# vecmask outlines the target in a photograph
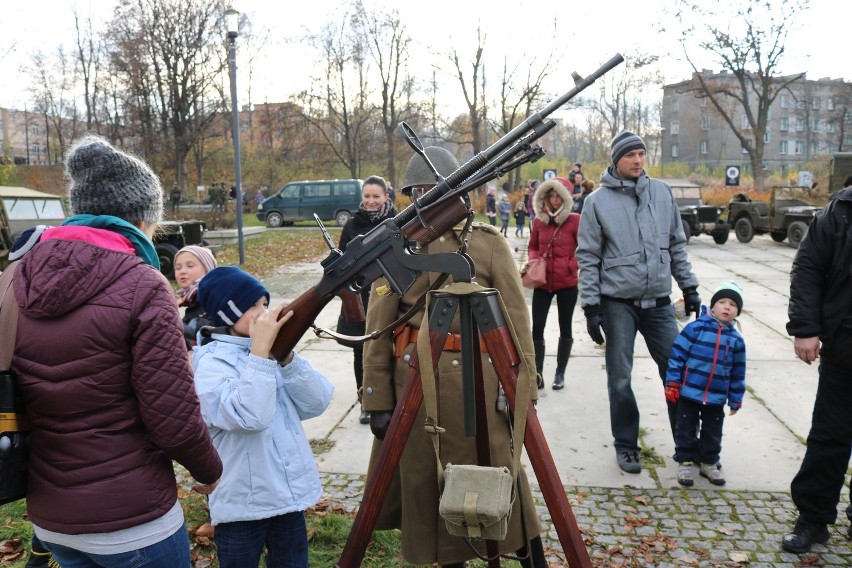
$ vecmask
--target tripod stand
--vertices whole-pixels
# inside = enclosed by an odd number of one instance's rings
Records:
[[[458,310],[461,324],[463,384],[465,400],[465,433],[476,436],[479,465],[489,465],[487,426],[481,419],[485,403],[481,363],[480,337],[486,347],[510,407],[514,409],[517,394],[516,387],[521,361],[513,340],[496,291],[483,289],[464,296],[443,292],[434,294],[429,310],[429,338],[433,364],[437,362],[443,350],[450,323]],[[338,568],[351,568],[360,566],[381,507],[423,399],[419,360],[414,350],[407,378],[377,458],[372,475],[368,478],[362,502],[338,564]],[[531,400],[527,408],[524,444],[567,559],[571,567],[591,568],[591,563],[569,502],[552,459]],[[495,557],[496,542],[486,541],[489,557]],[[489,567],[500,566],[498,558],[489,562]],[[475,412],[467,412],[471,406]]]

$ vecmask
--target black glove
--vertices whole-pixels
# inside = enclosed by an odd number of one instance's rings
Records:
[[[379,439],[383,439],[387,433],[388,427],[392,417],[392,411],[382,411],[376,412],[374,411],[370,413],[370,428],[374,436]]]
[[[607,332],[607,326],[599,305],[591,305],[583,307],[587,323],[587,331],[594,342],[599,345],[603,344],[605,340],[605,335]]]
[[[684,311],[688,318],[690,314],[694,312],[696,320],[700,314],[701,306],[701,300],[696,287],[692,287],[683,290],[684,300]]]

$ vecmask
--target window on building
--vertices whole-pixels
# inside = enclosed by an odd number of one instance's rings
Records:
[[[770,143],[771,141],[771,133],[768,131],[767,130],[764,134],[764,143]]]
[[[747,115],[742,115],[741,118],[741,129],[746,130],[750,130],[751,128],[748,117]]]
[[[832,143],[828,143],[826,146],[826,152],[829,154],[833,154],[835,151],[835,147]]]
[[[813,97],[811,103],[811,108],[814,110],[819,110],[821,105],[821,99],[818,97]]]
[[[701,128],[703,130],[709,130],[710,128],[710,123],[709,118],[708,116],[704,116],[702,117]]]
[[[813,155],[819,153],[819,143],[817,142],[812,142],[810,145],[810,154]]]
[[[669,131],[671,135],[678,135],[679,133],[679,121],[672,121],[670,124],[670,129]]]
[[[805,145],[803,141],[796,141],[795,144],[795,153],[796,155],[800,155],[804,154],[804,147]]]
[[[30,131],[30,135],[34,136],[38,136],[39,135],[40,129],[38,125],[30,125],[29,129]]]
[[[826,99],[826,109],[830,111],[834,111],[834,98],[830,97]]]
[[[789,117],[783,117],[780,119],[779,126],[779,130],[785,132],[789,130]]]
[[[826,124],[826,131],[830,133],[835,133],[836,131],[836,123],[833,121],[831,121]]]
[[[708,97],[705,97],[701,98],[701,107],[707,107],[708,103]]]
[[[678,151],[678,144],[672,144],[671,146],[670,157],[672,158],[676,158],[679,156]]]
[[[675,98],[672,102],[671,107],[671,111],[674,112],[678,112],[679,110],[679,100]]]
[[[783,108],[789,108],[790,104],[789,95],[785,94],[781,94],[780,97],[780,107]]]
[[[821,126],[820,119],[816,118],[813,120],[812,127],[812,132],[820,132],[821,130]]]
[[[701,140],[700,143],[700,154],[705,155],[709,153],[709,141],[707,140]]]
[[[784,155],[788,154],[788,141],[786,140],[781,140],[779,146],[779,154]]]
[[[743,155],[748,153],[748,148],[749,148],[753,145],[752,139],[748,138],[745,143],[746,144],[742,147],[742,151]]]
[[[801,132],[805,131],[805,122],[804,118],[796,118],[796,131]]]

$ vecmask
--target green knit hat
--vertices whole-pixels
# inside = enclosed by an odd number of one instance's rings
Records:
[[[713,305],[719,300],[723,298],[728,298],[734,301],[738,308],[737,316],[741,313],[743,306],[743,299],[742,290],[736,281],[731,280],[724,283],[719,286],[712,297],[710,305],[712,310]]]

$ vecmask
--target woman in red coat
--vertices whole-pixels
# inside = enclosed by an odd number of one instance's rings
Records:
[[[550,180],[540,185],[533,198],[534,220],[528,248],[529,259],[547,257],[547,281],[545,285],[534,289],[532,303],[532,332],[535,350],[536,371],[542,374],[545,351],[544,331],[549,311],[554,295],[557,301],[560,335],[557,348],[557,366],[553,386],[554,391],[564,388],[564,374],[573,344],[572,319],[578,295],[578,263],[575,255],[580,215],[572,213],[573,202],[567,187],[555,180]]]

